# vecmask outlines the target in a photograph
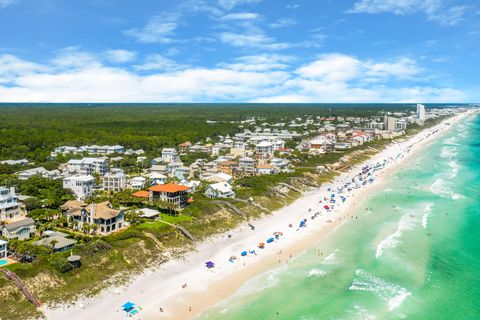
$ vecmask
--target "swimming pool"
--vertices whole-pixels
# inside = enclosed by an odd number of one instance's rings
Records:
[[[8,260],[3,259],[1,260],[0,261],[0,267],[5,265],[8,264]]]

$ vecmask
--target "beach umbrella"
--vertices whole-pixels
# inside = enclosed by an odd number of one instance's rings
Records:
[[[324,205],[324,209],[327,209],[327,211],[330,207],[328,205]]]
[[[246,256],[247,255],[247,251],[243,251],[242,253],[241,251],[241,256]]]
[[[258,246],[258,248],[263,249],[264,249],[265,245],[265,243],[259,243]]]
[[[269,238],[268,240],[267,238],[267,243],[272,243],[274,240],[274,238]]]
[[[208,268],[212,268],[216,265],[211,261],[209,261],[205,263],[206,267]]]
[[[283,236],[283,233],[281,232],[275,232],[272,234],[276,237]]]

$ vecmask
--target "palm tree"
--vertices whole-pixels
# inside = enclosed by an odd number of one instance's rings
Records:
[[[93,230],[93,234],[96,235],[98,229],[98,225],[96,224],[91,224],[90,227],[91,230]]]
[[[54,239],[53,238],[50,242],[51,246],[52,246],[52,250],[55,251],[55,246],[58,242],[58,240]]]

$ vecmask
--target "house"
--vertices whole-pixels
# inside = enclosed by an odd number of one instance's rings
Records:
[[[178,160],[178,155],[175,149],[173,148],[163,148],[161,155],[162,161],[168,163],[173,162],[177,162]]]
[[[130,181],[130,188],[133,189],[143,189],[146,183],[146,179],[145,177],[137,176],[138,177],[133,177]]]
[[[188,151],[188,150],[192,145],[193,144],[189,141],[187,141],[178,145],[179,151],[180,153],[184,153]]]
[[[73,249],[74,245],[77,241],[72,239],[68,239],[67,234],[60,232],[48,232],[48,231],[44,233],[48,236],[37,241],[33,242],[34,245],[47,247],[53,250],[53,252],[61,252]]]
[[[159,215],[160,217],[160,212],[157,210],[152,209],[148,208],[143,208],[138,210],[139,212],[139,216],[143,218],[148,218],[153,219],[158,217]]]
[[[156,185],[149,188],[149,198],[151,202],[162,201],[171,203],[179,207],[184,207],[187,203],[188,187],[182,185],[171,183],[161,185]]]
[[[15,239],[24,240],[30,238],[31,235],[35,233],[36,229],[33,219],[29,218],[21,218],[14,221],[4,225],[2,229],[2,236],[8,239]]]
[[[272,174],[274,169],[272,165],[268,164],[264,164],[262,165],[258,165],[256,169],[256,173],[259,175],[270,174]]]
[[[274,158],[270,160],[270,162],[271,164],[277,172],[285,172],[289,170],[290,162],[289,160],[278,158]]]
[[[209,185],[205,193],[206,196],[210,198],[231,198],[235,197],[235,192],[233,191],[233,187],[229,184],[225,182],[221,182]]]
[[[249,157],[244,157],[239,159],[238,171],[245,175],[254,175],[255,173],[255,160]]]
[[[105,236],[121,229],[126,226],[124,219],[124,211],[113,209],[110,203],[106,201],[98,204],[93,203],[88,205],[79,201],[74,200],[72,201],[68,201],[60,207],[68,219],[76,221],[78,230],[82,230],[83,225],[86,224],[90,225],[94,223],[97,227],[95,233]]]
[[[0,164],[9,165],[25,165],[29,163],[27,159],[21,159],[17,160],[6,160],[0,161]]]
[[[152,165],[150,169],[148,170],[152,173],[154,172],[159,173],[163,173],[161,174],[167,173],[167,166],[165,165]]]
[[[222,161],[217,163],[217,169],[221,172],[225,173],[232,176],[235,176],[238,166],[238,163],[235,161],[229,160],[225,160],[227,161]]]
[[[196,190],[201,184],[201,182],[199,181],[194,180],[190,181],[186,180],[182,180],[179,184],[185,186],[186,186],[190,189],[188,189],[188,193],[194,193]]]
[[[261,156],[262,157],[267,157],[273,154],[274,148],[272,143],[266,141],[262,141],[255,146],[257,155]]]
[[[94,173],[98,174],[103,175],[108,172],[109,164],[109,159],[105,157],[97,158],[86,157],[82,159],[72,159],[67,162],[67,170],[70,175],[80,174],[81,175],[90,175]]]
[[[63,188],[72,190],[78,199],[86,199],[92,195],[92,190],[94,185],[95,179],[92,175],[82,175],[80,176],[76,176],[68,177],[63,179]]]
[[[4,240],[0,239],[0,259],[5,258],[7,257],[8,249],[8,242]]]
[[[103,189],[109,191],[121,191],[125,189],[126,185],[126,177],[123,170],[117,168],[113,168],[110,172],[104,175],[103,180]]]
[[[205,178],[205,180],[212,182],[224,182],[231,183],[233,179],[234,178],[230,175],[229,175],[222,172],[214,174],[213,174]]]
[[[150,180],[152,185],[164,184],[166,183],[168,178],[164,175],[160,173],[154,172],[153,172],[149,174],[148,177]]]
[[[42,167],[36,167],[38,168],[34,168],[26,170],[21,171],[16,173],[17,177],[21,180],[27,180],[32,177],[35,176],[41,176],[48,175],[48,170]]]
[[[148,199],[149,197],[149,192],[144,190],[140,190],[138,191],[133,193],[132,196],[139,198],[144,198]]]
[[[292,151],[288,148],[280,148],[278,149],[279,155],[289,155],[291,152]]]
[[[0,222],[10,219],[16,218],[20,213],[20,205],[18,201],[18,197],[15,192],[15,188],[0,187]]]

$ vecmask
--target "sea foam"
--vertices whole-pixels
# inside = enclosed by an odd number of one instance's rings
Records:
[[[327,272],[323,270],[316,268],[314,268],[308,272],[308,277],[322,277],[328,274],[327,273]]]
[[[352,282],[349,288],[350,291],[359,291],[368,292],[372,293],[386,303],[389,310],[392,311],[399,307],[407,297],[411,295],[411,292],[404,288],[396,284],[390,283],[379,277],[377,277],[361,269],[357,269],[355,272],[356,276]]]
[[[413,229],[415,226],[414,222],[408,214],[404,214],[401,218],[398,224],[396,231],[385,238],[377,245],[375,257],[378,258],[383,255],[385,249],[392,248],[396,247],[400,240],[403,231]]]
[[[430,191],[434,194],[436,194],[443,197],[449,197],[454,200],[457,200],[463,198],[463,195],[456,193],[451,190],[451,188],[446,181],[440,178],[436,179],[432,185],[431,184]]]
[[[440,157],[450,159],[456,156],[457,154],[456,149],[457,151],[457,148],[453,146],[443,146],[441,150]]]
[[[326,264],[333,264],[337,263],[337,258],[338,250],[337,248],[334,252],[324,258],[323,263]]]

